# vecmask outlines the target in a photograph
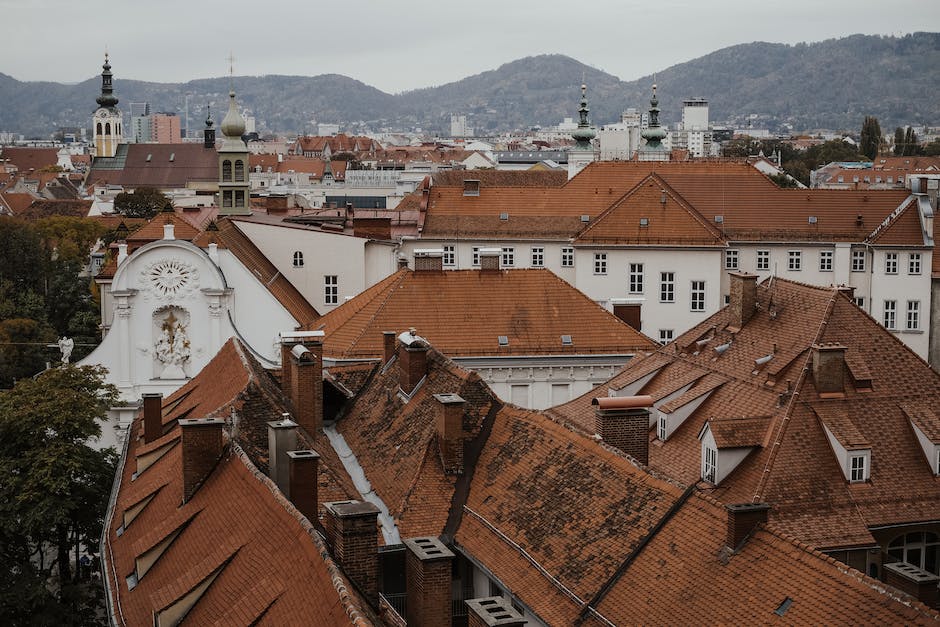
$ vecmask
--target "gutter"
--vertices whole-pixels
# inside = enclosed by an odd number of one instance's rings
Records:
[[[99,546],[100,560],[102,571],[102,579],[108,612],[109,626],[118,627],[126,624],[120,606],[119,595],[112,595],[111,583],[112,579],[109,575],[107,565],[111,565],[111,573],[116,590],[120,582],[114,569],[114,561],[109,549],[110,545],[108,541],[109,532],[113,519],[117,496],[121,487],[123,470],[126,464],[133,422],[133,420],[127,430],[125,437],[120,461],[117,465],[111,491]]]

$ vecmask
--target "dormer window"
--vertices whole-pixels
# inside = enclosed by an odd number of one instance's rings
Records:
[[[864,455],[852,455],[850,458],[850,482],[864,482],[867,478],[866,469],[867,471],[866,456]]]
[[[842,468],[843,475],[849,483],[862,483],[870,480],[871,464],[871,446],[865,435],[855,426],[844,407],[834,407],[825,406],[813,408],[821,423],[834,455]]]
[[[713,484],[717,484],[717,450],[708,446],[703,445],[702,454],[702,479]]]

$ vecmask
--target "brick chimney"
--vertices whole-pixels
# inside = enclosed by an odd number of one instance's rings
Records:
[[[817,391],[820,395],[837,394],[844,394],[844,371],[846,346],[836,343],[813,344],[813,360],[812,364],[814,381]]]
[[[309,348],[301,344],[295,345],[290,354],[291,384],[291,392],[290,397],[294,420],[311,435],[315,434],[322,424],[323,412],[322,344],[314,343]]]
[[[916,598],[929,607],[936,608],[940,607],[940,589],[938,585],[940,577],[918,567],[904,562],[895,562],[882,565],[886,583]]]
[[[397,266],[398,270],[404,269],[408,268],[408,260],[403,254],[399,253],[397,260]]]
[[[468,627],[523,627],[527,622],[512,606],[510,600],[500,596],[490,597],[466,600],[465,602],[468,607]]]
[[[289,466],[287,453],[297,449],[297,423],[289,419],[289,414],[285,414],[281,420],[268,422],[268,475],[283,494],[287,495],[289,491]]]
[[[426,340],[416,334],[413,328],[399,335],[398,339],[402,346],[399,355],[399,382],[401,390],[406,394],[412,394],[421,380],[427,373],[427,354],[429,346]]]
[[[222,453],[222,432],[224,420],[216,418],[205,418],[201,419],[178,419],[181,430],[183,487],[182,501],[187,502],[210,475]]]
[[[592,405],[596,406],[595,413],[595,429],[598,436],[606,443],[626,453],[645,466],[649,464],[649,432],[650,408],[654,404],[651,396],[626,396],[624,397],[601,397],[592,399]]]
[[[757,275],[743,272],[729,272],[730,282],[730,289],[729,310],[732,316],[730,326],[741,328],[748,322],[756,311],[757,297]]]
[[[318,523],[318,475],[319,455],[312,450],[287,451],[289,470],[288,490],[287,495],[295,507],[313,524]]]
[[[378,603],[378,551],[377,542],[378,538],[377,519],[379,510],[373,503],[356,501],[325,502],[324,507],[326,516],[324,522],[325,532],[335,560],[349,578],[372,604]]]
[[[498,271],[500,268],[500,258],[502,254],[502,248],[482,248],[478,250],[481,271]]]
[[[414,249],[414,272],[438,272],[443,271],[443,249]]]
[[[438,402],[439,406],[436,421],[437,434],[442,464],[445,474],[463,474],[464,468],[464,439],[463,420],[465,400],[455,393],[433,395]]]
[[[292,389],[291,384],[290,352],[298,343],[312,349],[322,343],[325,335],[323,331],[288,331],[279,333],[281,350],[281,387],[283,394],[290,399]]]
[[[160,393],[145,393],[142,395],[143,405],[143,430],[144,442],[148,444],[163,436],[162,413],[162,401],[163,395]]]
[[[433,537],[421,537],[403,540],[407,550],[406,560],[407,624],[414,627],[434,627],[442,625],[450,625],[452,620],[452,597],[451,590],[453,553],[438,539]]]
[[[725,506],[727,513],[727,532],[726,545],[736,552],[740,549],[746,539],[758,525],[767,522],[770,505],[765,503],[744,503],[740,504],[729,504]]]
[[[396,332],[392,331],[383,331],[383,364],[387,364],[396,354]]]

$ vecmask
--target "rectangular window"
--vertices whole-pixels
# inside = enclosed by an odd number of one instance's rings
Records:
[[[514,266],[514,247],[502,247],[502,267],[510,267]]]
[[[917,275],[921,274],[921,253],[910,253],[908,261],[908,273],[912,275]]]
[[[667,417],[665,413],[660,413],[657,423],[657,437],[662,441],[666,441],[667,437]]]
[[[455,245],[444,245],[443,248],[443,257],[442,262],[444,266],[455,266],[456,262]]]
[[[737,270],[739,266],[739,251],[734,249],[730,249],[725,251],[725,269],[730,270]]]
[[[854,297],[853,300],[854,304],[860,308],[864,308],[865,301],[864,297]]]
[[[834,253],[830,250],[820,251],[819,258],[819,270],[823,272],[831,272],[833,269],[833,257]]]
[[[691,311],[705,311],[705,281],[691,281],[690,303]]]
[[[758,271],[765,271],[769,270],[770,262],[770,250],[758,250],[757,253],[757,267],[756,265]]]
[[[533,247],[531,250],[531,266],[535,268],[544,267],[544,248],[540,247]]]
[[[788,251],[788,270],[793,271],[801,271],[801,251],[796,250]]]
[[[338,275],[326,275],[324,278],[324,287],[325,285],[324,300],[325,304],[330,305],[338,304]]]
[[[864,272],[866,264],[865,265],[866,254],[864,250],[853,250],[851,260],[852,258],[851,269],[854,272]]]
[[[907,313],[906,328],[909,330],[919,330],[919,301],[907,301]]]
[[[661,344],[666,344],[672,340],[674,336],[674,330],[670,329],[659,329],[659,340]]]
[[[892,300],[884,300],[883,321],[884,327],[887,329],[896,329],[896,301]]]
[[[642,293],[644,288],[643,283],[643,264],[639,263],[631,263],[629,273],[629,293]]]
[[[673,272],[661,272],[661,289],[660,298],[661,302],[675,302],[675,277]]]
[[[898,253],[885,253],[885,274],[898,274]]]
[[[861,455],[857,455],[850,458],[850,482],[861,482],[865,481],[865,456]]]
[[[574,263],[574,252],[573,248],[567,247],[562,248],[562,252],[561,263],[562,267],[573,267]]]
[[[717,451],[709,447],[703,447],[703,456],[702,479],[711,483],[716,483],[717,467]]]
[[[607,257],[606,253],[594,253],[594,274],[599,275],[606,275],[607,271]]]
[[[480,247],[472,247],[472,266],[480,266]]]

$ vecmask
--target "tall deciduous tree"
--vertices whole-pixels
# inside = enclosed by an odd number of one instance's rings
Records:
[[[881,131],[878,119],[872,116],[865,116],[861,130],[860,141],[860,152],[871,160],[875,159],[879,153],[881,141]]]
[[[149,187],[139,187],[132,193],[122,192],[115,197],[114,210],[128,217],[150,218],[160,211],[170,202],[169,198],[156,189]]]
[[[78,550],[81,545],[94,547],[101,532],[116,460],[113,448],[100,451],[88,447],[88,440],[101,434],[99,421],[117,397],[117,389],[103,382],[103,368],[69,366],[54,368],[34,378],[20,380],[13,389],[0,394],[0,502],[0,620],[3,624],[70,625],[95,624],[94,588],[78,582]]]

